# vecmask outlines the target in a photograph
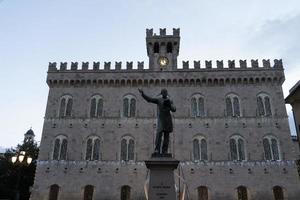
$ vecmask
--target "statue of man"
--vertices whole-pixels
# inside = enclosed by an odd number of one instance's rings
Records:
[[[177,108],[173,105],[173,101],[169,99],[167,90],[162,88],[161,93],[162,97],[154,98],[150,97],[145,94],[144,93],[142,89],[139,89],[139,93],[140,92],[142,97],[148,102],[152,103],[157,104],[158,112],[158,121],[156,137],[155,142],[155,149],[154,153],[157,154],[166,154],[168,150],[169,140],[169,135],[173,130],[173,126],[171,114],[170,112],[175,112]],[[162,151],[161,149],[162,138],[163,136],[163,140]]]

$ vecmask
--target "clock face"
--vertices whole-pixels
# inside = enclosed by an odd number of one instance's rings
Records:
[[[162,67],[164,67],[168,65],[169,61],[167,57],[160,57],[158,60],[158,64]]]

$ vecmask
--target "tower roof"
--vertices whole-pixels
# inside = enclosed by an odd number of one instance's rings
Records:
[[[30,135],[35,136],[35,135],[32,129],[31,128],[23,135],[27,136],[25,135],[29,136]]]

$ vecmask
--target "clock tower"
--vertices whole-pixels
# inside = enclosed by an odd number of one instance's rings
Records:
[[[174,29],[173,27],[173,34],[171,35],[167,35],[166,33],[166,29],[164,28],[165,29],[160,29],[160,33],[159,35],[153,34],[153,29],[147,29],[146,32],[146,36],[147,54],[149,58],[149,69],[160,71],[167,70],[172,70],[177,68],[177,58],[179,54],[180,36],[180,29]]]

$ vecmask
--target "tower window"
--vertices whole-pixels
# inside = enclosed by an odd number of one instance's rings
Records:
[[[167,45],[167,53],[172,53],[173,49],[172,43],[170,42],[168,42]]]
[[[243,141],[242,137],[235,135],[230,138],[230,152],[231,160],[236,160],[240,161],[245,160],[245,154],[244,139]]]
[[[262,93],[257,96],[257,102],[258,112],[259,116],[271,116],[272,114],[271,108],[270,97],[266,94]]]
[[[65,96],[62,96],[60,100],[59,117],[70,117],[72,112],[72,107],[73,101],[72,96],[68,95],[63,95]]]
[[[57,136],[54,142],[53,159],[54,160],[66,160],[67,154],[67,138],[65,136],[59,135],[61,136]]]
[[[160,50],[159,44],[160,43],[156,42],[154,44],[154,50],[153,48],[154,53],[159,53],[159,48]]]
[[[267,160],[278,160],[280,159],[279,155],[279,151],[277,139],[271,136],[268,136],[263,139],[263,143],[265,158]]]
[[[134,142],[133,138],[129,136],[126,136],[122,138],[121,143],[121,160],[125,161],[134,160]]]

